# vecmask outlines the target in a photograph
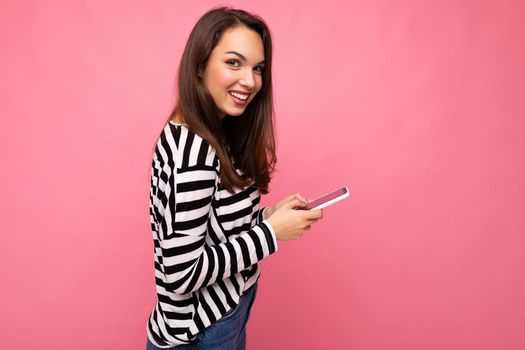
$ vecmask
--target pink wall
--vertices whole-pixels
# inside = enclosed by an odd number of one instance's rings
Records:
[[[312,198],[345,183],[352,189],[351,199],[325,210],[325,219],[299,241],[281,243],[279,252],[263,263],[263,277],[249,328],[249,349],[525,349],[524,186],[525,47],[524,6],[522,1],[268,1],[234,1],[227,3],[259,13],[271,26],[275,41],[275,79],[279,166],[265,204],[297,190]],[[148,177],[152,147],[173,102],[174,75],[185,40],[198,17],[218,1],[156,1],[1,1],[0,6],[0,97],[2,109],[1,142],[0,252],[2,284],[0,295],[0,349],[144,349],[146,318],[154,302],[153,258],[148,213]]]

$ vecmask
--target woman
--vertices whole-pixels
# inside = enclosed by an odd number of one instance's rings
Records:
[[[263,20],[242,10],[220,8],[209,11],[199,19],[190,35],[182,57],[178,73],[178,101],[158,140],[153,157],[150,198],[150,213],[154,242],[156,283],[158,300],[148,320],[148,349],[168,348],[183,349],[244,349],[246,345],[246,324],[256,292],[259,275],[258,261],[277,251],[277,240],[298,239],[306,229],[322,217],[322,211],[297,210],[308,201],[299,194],[291,195],[271,207],[259,209],[260,193],[267,193],[271,174],[276,160],[272,115],[273,111],[271,73],[272,44],[269,30]]]

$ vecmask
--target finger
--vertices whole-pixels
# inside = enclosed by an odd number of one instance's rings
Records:
[[[299,204],[295,206],[300,209],[306,209],[307,204],[308,203],[299,198],[294,199],[300,202],[299,203]]]
[[[317,220],[310,220],[307,222],[307,226],[311,227],[313,225],[317,223]]]
[[[318,220],[322,218],[323,216],[323,211],[321,210],[309,210],[308,213],[307,218],[310,220]]]
[[[296,194],[298,195],[296,195],[298,199],[300,199],[302,202],[307,203],[308,201],[306,198],[299,193]]]
[[[305,205],[299,200],[299,199],[296,198],[292,199],[284,205],[287,205],[285,206],[291,209],[298,207],[300,208],[301,207]]]
[[[286,201],[290,201],[294,199],[297,199],[299,194],[297,193],[291,195],[287,197],[286,196]]]
[[[304,201],[306,200],[304,196],[303,196],[299,193],[295,193],[291,195],[290,195],[284,199],[286,200],[284,201],[289,201],[294,199],[298,199],[302,201]]]
[[[308,203],[301,201],[303,200],[297,199],[299,202],[299,204],[295,207],[302,209],[306,209],[306,204]]]

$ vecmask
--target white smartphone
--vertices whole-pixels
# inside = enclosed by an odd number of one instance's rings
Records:
[[[325,195],[307,203],[305,209],[310,210],[315,210],[322,209],[326,207],[342,200],[348,197],[350,193],[346,186],[338,189]]]

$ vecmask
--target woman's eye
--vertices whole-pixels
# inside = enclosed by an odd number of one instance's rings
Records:
[[[234,67],[238,67],[240,63],[239,61],[234,59],[231,59],[226,61],[227,64]]]
[[[264,70],[264,67],[262,66],[258,66],[253,69],[259,74],[262,74]]]

